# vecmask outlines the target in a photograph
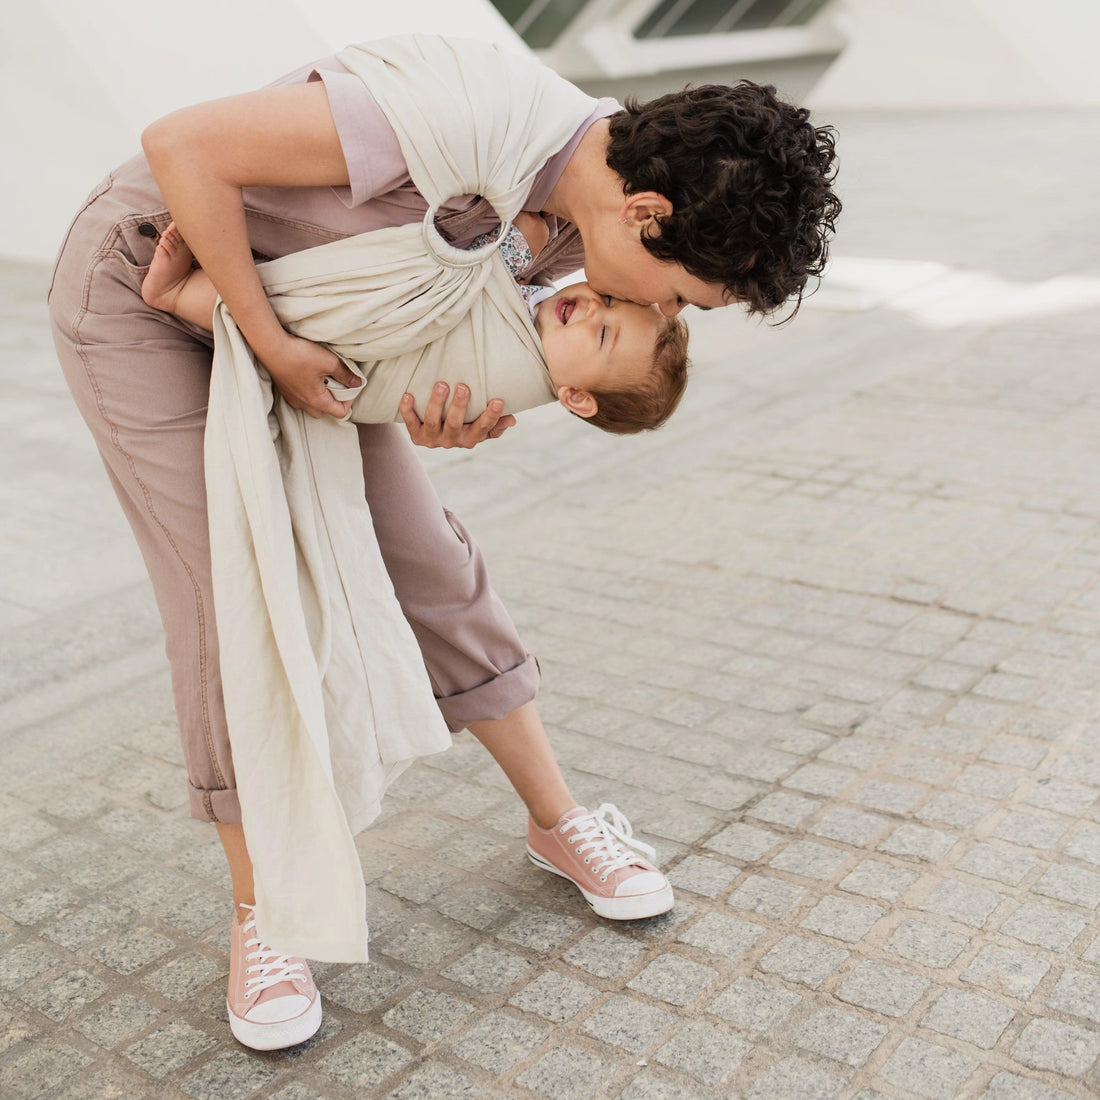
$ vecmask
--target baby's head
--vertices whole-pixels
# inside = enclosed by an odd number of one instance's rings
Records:
[[[680,319],[663,316],[656,306],[644,306],[599,295],[585,282],[573,284],[537,305],[534,324],[542,343],[547,366],[560,403],[572,413],[611,433],[628,434],[658,427],[671,415],[682,397],[687,379],[687,328]]]

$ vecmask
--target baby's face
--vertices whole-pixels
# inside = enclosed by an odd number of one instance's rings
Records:
[[[586,282],[571,285],[536,306],[534,325],[540,337],[548,368],[555,387],[566,386],[589,392],[622,390],[642,381],[653,368],[656,340],[666,324],[656,305],[643,306],[599,295]]]

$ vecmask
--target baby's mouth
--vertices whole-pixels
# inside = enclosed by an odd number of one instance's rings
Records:
[[[576,306],[576,300],[562,299],[557,303],[556,314],[557,318],[560,324],[565,325],[572,314]]]

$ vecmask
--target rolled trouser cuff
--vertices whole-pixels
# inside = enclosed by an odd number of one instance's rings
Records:
[[[521,664],[472,689],[436,700],[451,733],[464,729],[472,722],[500,719],[536,697],[541,673],[536,658],[529,654]]]
[[[188,787],[191,816],[197,820],[216,823],[239,825],[242,821],[240,804],[236,788],[222,789],[199,789],[189,782]]]

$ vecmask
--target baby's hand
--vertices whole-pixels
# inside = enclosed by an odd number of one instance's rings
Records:
[[[400,412],[414,444],[434,448],[471,448],[489,438],[498,438],[517,421],[513,415],[503,415],[503,402],[498,399],[491,401],[484,412],[474,422],[464,423],[470,392],[462,383],[455,387],[455,394],[444,418],[443,411],[449,389],[446,383],[437,381],[425,409],[423,421],[415,414],[413,396],[407,393],[401,399]]]

